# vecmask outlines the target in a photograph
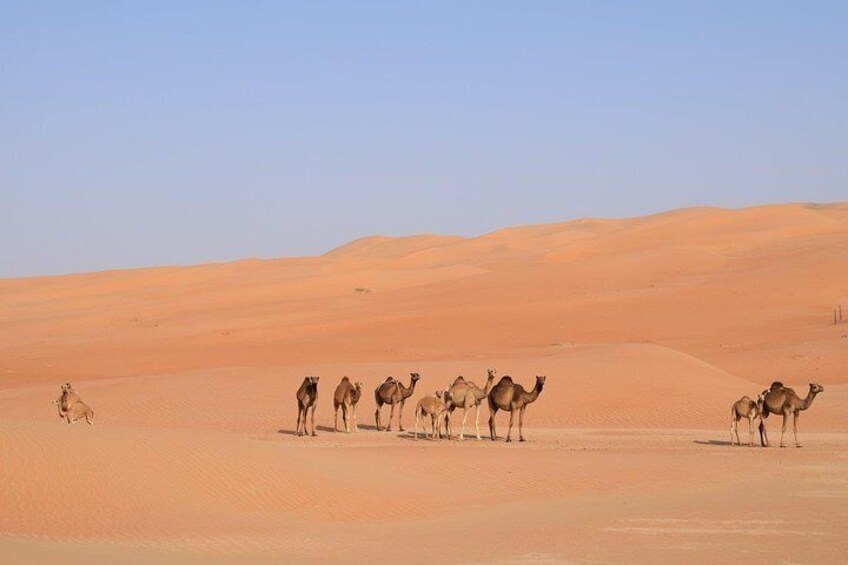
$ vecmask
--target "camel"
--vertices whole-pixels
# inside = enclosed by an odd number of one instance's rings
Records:
[[[312,436],[316,437],[314,419],[318,393],[318,383],[319,377],[315,376],[306,376],[296,394],[298,406],[298,416],[296,432],[297,436],[307,435],[307,415],[311,407]]]
[[[489,425],[492,442],[497,439],[495,424],[495,416],[498,410],[510,411],[509,431],[505,441],[510,443],[515,411],[519,411],[519,441],[525,441],[523,434],[523,418],[527,405],[535,401],[541,393],[546,380],[546,376],[536,376],[536,382],[532,391],[528,392],[519,384],[514,383],[511,377],[505,376],[489,391],[488,400],[490,412]]]
[[[76,403],[81,401],[80,397],[74,390],[70,382],[63,385],[61,385],[60,406],[61,410],[67,411]]]
[[[391,431],[391,423],[394,416],[395,405],[399,405],[399,414],[398,421],[400,431],[404,431],[402,421],[402,412],[406,399],[412,396],[417,382],[420,378],[419,373],[411,373],[410,387],[404,387],[402,383],[392,377],[388,377],[375,391],[375,397],[377,408],[375,412],[375,416],[377,431],[381,431],[381,409],[384,404],[392,405],[388,424],[385,431]]]
[[[761,417],[761,397],[759,402],[755,402],[747,396],[743,396],[740,400],[734,402],[731,408],[731,422],[730,433],[732,446],[734,443],[734,433],[735,435],[735,444],[742,446],[738,431],[738,423],[743,418],[747,418],[749,422],[749,445],[754,446],[754,421]]]
[[[793,416],[793,432],[796,448],[801,447],[797,438],[797,423],[799,412],[809,408],[818,393],[825,391],[821,384],[810,383],[808,395],[803,399],[799,398],[793,389],[784,386],[779,382],[775,382],[761,394],[762,401],[761,416],[759,427],[761,443],[764,447],[768,447],[769,443],[765,425],[766,420],[769,414],[782,415],[783,419],[780,447],[785,447],[784,439],[789,415]]]
[[[486,384],[484,389],[480,389],[474,382],[466,381],[461,375],[456,379],[453,384],[448,390],[450,394],[450,400],[448,403],[448,413],[445,419],[446,431],[448,438],[451,438],[450,422],[450,418],[453,412],[457,408],[463,408],[463,416],[459,440],[464,440],[464,430],[469,409],[473,407],[475,410],[475,420],[476,436],[479,441],[481,438],[479,428],[479,418],[480,408],[483,401],[488,395],[496,375],[495,369],[489,369]]]
[[[447,415],[450,396],[450,392],[437,391],[434,396],[426,396],[418,401],[415,412],[415,427],[414,436],[417,441],[418,437],[418,431],[420,419],[430,416],[432,429],[431,434],[431,440],[435,440],[441,438],[441,422]],[[426,427],[424,433],[426,438]]]
[[[52,402],[58,407],[59,417],[66,419],[67,423],[70,424],[74,423],[78,420],[84,418],[89,425],[93,425],[94,412],[85,403],[80,400],[71,405],[70,409],[66,410],[62,409],[62,401],[60,397]]]
[[[358,432],[358,426],[356,414],[356,406],[361,397],[363,384],[361,382],[351,383],[347,376],[344,376],[334,392],[334,427],[335,431],[340,431],[338,427],[338,419],[339,411],[340,407],[345,428],[345,432],[350,433],[350,423],[352,418],[353,424],[353,430]]]

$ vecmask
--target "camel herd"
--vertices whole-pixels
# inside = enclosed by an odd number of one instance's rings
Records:
[[[463,415],[458,439],[463,441],[469,410],[474,409],[476,438],[481,439],[479,423],[480,408],[486,399],[489,410],[489,434],[492,441],[497,440],[495,417],[499,410],[509,412],[510,416],[506,441],[510,442],[515,416],[517,412],[519,441],[525,441],[523,434],[524,414],[528,405],[536,401],[544,386],[546,377],[537,375],[534,387],[528,391],[509,376],[504,376],[495,385],[496,371],[490,368],[484,388],[460,375],[445,389],[421,398],[416,405],[414,438],[418,439],[418,430],[422,420],[430,420],[430,438],[434,440],[443,437],[452,438],[451,414],[461,408]],[[749,426],[749,445],[754,446],[754,425],[758,419],[761,446],[768,447],[769,441],[765,423],[770,414],[783,416],[780,447],[785,447],[785,435],[790,415],[793,423],[793,434],[796,447],[800,447],[797,436],[797,422],[800,412],[808,409],[818,394],[825,390],[820,384],[810,383],[807,397],[803,398],[776,380],[754,400],[745,395],[731,405],[730,437],[732,445],[741,445],[738,429],[739,420],[747,419]],[[408,386],[390,376],[375,389],[375,421],[377,431],[391,431],[396,407],[398,410],[398,428],[403,431],[403,409],[407,400],[412,397],[421,376],[411,372]],[[339,432],[338,418],[341,413],[345,432],[358,431],[357,406],[362,397],[363,383],[353,382],[345,375],[336,388],[333,396],[334,416],[334,431]],[[296,436],[308,435],[308,424],[311,424],[311,435],[315,436],[315,410],[317,405],[319,376],[306,376],[296,393],[298,410]],[[94,411],[85,404],[69,382],[60,386],[60,396],[53,401],[60,417],[70,424],[84,418],[89,425],[93,424]],[[381,409],[385,404],[391,407],[387,425],[383,427]]]
[[[746,418],[749,424],[749,445],[754,446],[754,422],[759,419],[759,431],[761,444],[764,448],[769,446],[768,437],[765,422],[770,414],[780,415],[783,417],[780,447],[785,447],[784,439],[789,417],[792,416],[793,424],[793,433],[796,447],[800,447],[797,436],[797,422],[800,412],[808,409],[817,395],[825,390],[820,384],[810,383],[807,396],[803,399],[798,396],[793,389],[786,387],[780,381],[775,381],[765,390],[760,393],[756,401],[744,396],[731,406],[731,423],[730,428],[731,444],[742,445],[738,433],[738,424],[741,419]]]
[[[452,431],[450,421],[451,414],[457,409],[463,409],[463,419],[458,439],[463,440],[469,410],[474,409],[476,436],[480,440],[479,413],[483,401],[487,399],[490,412],[489,422],[490,438],[496,440],[495,416],[499,410],[509,411],[510,419],[506,441],[510,442],[515,413],[518,412],[519,441],[525,441],[523,434],[524,413],[528,405],[536,400],[542,391],[546,376],[537,376],[535,386],[529,392],[507,375],[493,386],[497,371],[489,370],[485,386],[483,388],[459,375],[446,390],[436,392],[419,400],[415,409],[416,422],[414,436],[418,439],[418,429],[422,419],[431,419],[431,439],[440,439],[444,427],[444,437],[452,438]],[[389,377],[375,388],[375,422],[377,431],[391,431],[396,407],[398,411],[397,423],[400,431],[404,431],[403,422],[403,409],[407,400],[413,395],[420,377],[419,373],[411,373],[408,387],[394,377]],[[346,375],[336,388],[333,396],[334,412],[334,430],[339,432],[338,417],[341,410],[345,432],[358,431],[356,411],[362,392],[363,385],[360,381],[353,384]],[[298,409],[296,432],[298,436],[308,435],[307,422],[308,416],[311,423],[311,435],[315,436],[314,414],[317,403],[319,376],[306,376],[296,394]],[[385,404],[391,407],[387,425],[383,428],[382,417],[382,408]]]

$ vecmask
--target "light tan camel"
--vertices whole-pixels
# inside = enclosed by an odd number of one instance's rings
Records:
[[[375,416],[377,431],[381,431],[381,409],[384,404],[392,405],[388,424],[385,431],[391,431],[391,424],[394,416],[395,406],[399,405],[399,414],[398,421],[400,431],[404,431],[402,416],[403,409],[406,399],[412,396],[417,382],[420,378],[419,373],[411,373],[410,387],[406,387],[398,380],[391,377],[387,378],[383,383],[379,385],[375,391],[375,399],[377,406]]]
[[[541,393],[546,380],[546,376],[536,376],[536,382],[534,388],[529,392],[525,391],[521,385],[514,383],[511,377],[505,376],[489,391],[488,400],[490,412],[489,424],[491,437],[493,441],[497,439],[495,424],[495,416],[498,410],[510,411],[509,431],[505,441],[510,443],[515,411],[519,411],[519,441],[525,441],[523,434],[523,418],[527,405],[535,401]]]
[[[463,416],[459,440],[464,440],[464,430],[469,409],[473,407],[475,411],[475,426],[477,440],[481,439],[479,428],[479,418],[481,403],[486,399],[494,381],[497,372],[493,369],[489,369],[485,388],[481,389],[473,382],[467,381],[460,375],[448,390],[450,397],[448,404],[448,413],[445,419],[447,437],[451,438],[451,415],[456,408],[463,408]]]
[[[350,423],[353,422],[353,430],[358,432],[358,426],[356,414],[356,407],[361,397],[362,389],[363,386],[361,382],[351,383],[347,376],[344,376],[334,392],[334,427],[335,431],[340,431],[338,427],[338,420],[339,410],[341,409],[345,432],[349,433],[351,429]]]
[[[731,408],[731,422],[730,426],[731,444],[734,445],[734,433],[735,435],[735,444],[742,445],[738,432],[738,423],[743,418],[748,419],[749,425],[749,445],[754,446],[754,421],[760,417],[761,411],[758,403],[751,399],[747,396],[743,396],[740,400],[734,402]]]
[[[81,401],[80,397],[74,390],[71,383],[66,383],[60,387],[61,392],[60,397],[60,408],[65,411],[67,411],[76,403]]]
[[[316,436],[314,419],[318,393],[318,383],[319,377],[315,376],[307,376],[297,391],[296,395],[298,406],[298,416],[296,432],[297,436],[307,435],[307,415],[311,407],[312,437]]]
[[[85,418],[87,423],[92,426],[93,422],[94,412],[81,400],[76,402],[67,410],[63,410],[61,397],[60,398],[53,401],[53,402],[57,407],[60,418],[66,419],[67,423],[70,424],[80,419]]]
[[[436,440],[440,438],[441,422],[447,415],[448,407],[446,401],[449,402],[450,396],[450,392],[437,391],[434,396],[426,396],[418,401],[415,412],[415,427],[414,436],[417,441],[418,437],[418,431],[420,419],[429,416],[431,420],[431,440]],[[426,438],[426,427],[424,433]]]
[[[761,421],[759,427],[761,444],[767,448],[769,444],[765,423],[769,414],[782,415],[783,417],[780,447],[785,447],[784,438],[789,416],[792,415],[793,421],[793,432],[796,447],[801,447],[797,438],[797,423],[799,412],[808,409],[817,395],[825,390],[820,384],[810,383],[808,395],[803,399],[799,398],[793,389],[784,386],[779,382],[774,382],[769,389],[762,393]]]

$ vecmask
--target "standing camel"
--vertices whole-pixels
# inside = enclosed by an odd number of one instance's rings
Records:
[[[510,443],[515,411],[519,411],[519,441],[525,441],[523,434],[523,418],[527,405],[535,401],[541,393],[546,380],[546,376],[536,376],[536,382],[532,391],[526,392],[520,384],[514,383],[511,377],[505,376],[489,391],[488,400],[490,412],[489,423],[491,438],[494,442],[497,438],[495,424],[495,416],[498,410],[510,411],[509,431],[505,441]]]
[[[386,431],[391,431],[391,423],[394,416],[395,406],[399,405],[399,416],[398,421],[400,431],[404,431],[402,416],[403,409],[406,399],[412,396],[417,382],[420,378],[419,373],[411,373],[410,387],[404,387],[402,383],[392,377],[387,378],[375,391],[375,397],[377,408],[375,412],[375,416],[377,431],[381,431],[381,409],[384,404],[392,405],[388,424]]]
[[[450,421],[451,414],[458,407],[463,409],[463,416],[459,440],[464,440],[464,430],[469,409],[473,407],[475,410],[475,420],[476,436],[479,441],[481,438],[479,428],[479,416],[481,404],[487,397],[491,388],[497,372],[493,369],[489,369],[486,384],[484,389],[480,389],[474,382],[467,381],[460,375],[449,389],[450,397],[448,404],[448,413],[445,419],[447,437],[451,438]]]
[[[418,430],[421,417],[422,418],[430,417],[432,429],[431,436],[431,441],[440,438],[441,422],[447,415],[450,393],[448,392],[437,391],[434,396],[426,396],[418,401],[415,412],[415,427],[414,436],[417,441],[418,437]],[[426,423],[423,430],[426,438]]]
[[[754,421],[761,417],[761,411],[759,403],[752,400],[747,396],[743,396],[742,398],[734,403],[731,408],[731,425],[730,429],[731,439],[731,444],[734,445],[734,433],[735,435],[735,444],[742,445],[738,433],[738,423],[743,418],[748,419],[749,425],[749,445],[754,446]]]
[[[810,383],[808,395],[803,399],[799,398],[793,389],[784,386],[779,382],[774,382],[769,389],[762,392],[762,413],[759,427],[761,444],[767,448],[769,444],[765,423],[769,414],[782,415],[783,417],[780,447],[785,447],[784,439],[789,415],[793,416],[793,431],[796,448],[802,446],[798,443],[797,434],[797,423],[799,412],[809,408],[818,393],[825,391],[820,384]]]
[[[351,383],[347,376],[344,376],[334,392],[334,427],[335,431],[339,431],[338,422],[339,409],[341,408],[344,425],[347,433],[351,431],[350,424],[352,418],[353,423],[353,430],[358,432],[358,426],[356,414],[356,407],[361,396],[363,386],[361,382]]]
[[[307,435],[307,415],[311,407],[312,437],[316,436],[314,419],[318,393],[318,383],[319,377],[315,376],[307,376],[304,380],[296,394],[298,406],[298,416],[296,432],[297,436]]]

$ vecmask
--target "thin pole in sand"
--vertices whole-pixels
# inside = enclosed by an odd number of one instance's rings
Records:
[[[833,323],[835,326],[838,322],[837,317],[837,309],[835,306],[833,309]]]
[[[841,303],[838,307],[839,315],[839,320],[840,322],[843,321],[842,308]]]

